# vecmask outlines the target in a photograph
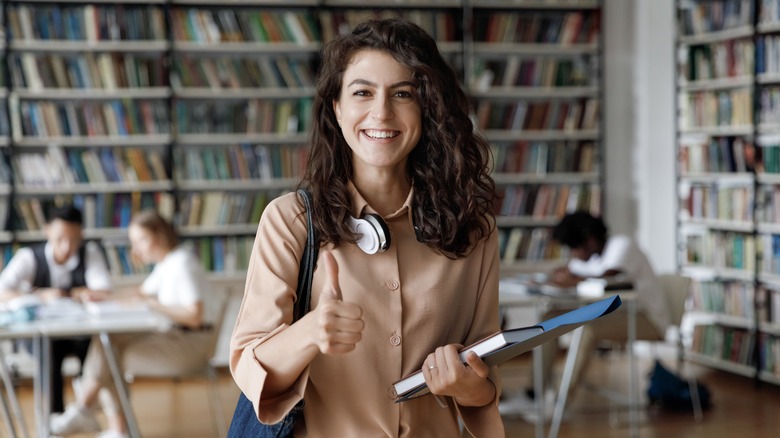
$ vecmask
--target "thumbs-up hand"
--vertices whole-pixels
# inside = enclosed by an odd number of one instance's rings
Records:
[[[338,278],[339,267],[331,252],[324,252],[323,259],[326,276],[326,280],[320,295],[319,302],[317,306],[317,336],[316,340],[319,350],[325,354],[343,354],[354,350],[357,343],[361,340],[364,327],[362,316],[362,308],[357,304],[343,301]]]

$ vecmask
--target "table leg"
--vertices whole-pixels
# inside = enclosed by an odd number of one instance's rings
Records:
[[[535,434],[536,438],[543,438],[545,430],[545,393],[544,382],[543,355],[542,346],[539,346],[533,349],[533,376],[534,380],[533,384],[535,395],[535,406],[537,413],[537,418],[535,424]]]
[[[575,366],[576,359],[580,346],[583,333],[583,327],[578,327],[573,333],[572,339],[567,354],[558,394],[556,400],[549,434],[549,438],[557,438],[565,407]]]
[[[629,376],[629,411],[630,437],[639,437],[638,424],[638,379],[637,360],[634,349],[634,345],[637,337],[636,328],[636,304],[635,300],[628,300],[628,310],[627,327],[628,333],[627,348],[629,356],[630,367]]]
[[[140,438],[140,433],[138,427],[129,398],[128,391],[114,351],[110,341],[110,336],[105,331],[100,334],[100,340],[104,351],[105,357],[114,381],[119,398],[120,403],[128,428],[128,433],[131,438]]]
[[[16,395],[10,373],[7,367],[4,354],[0,347],[0,376],[6,389],[5,391],[8,397],[8,402],[11,406],[12,411],[23,437],[25,438],[29,437],[23,414]],[[9,412],[4,398],[0,394],[0,400],[3,404],[4,412],[4,416],[8,424],[12,437],[16,437],[16,430],[13,422],[14,420]]]
[[[47,335],[42,335],[34,345],[35,356],[37,360],[37,364],[40,368],[37,370],[40,382],[38,386],[36,400],[38,401],[37,405],[38,429],[38,435],[43,438],[49,438],[49,421],[51,414],[51,359],[51,340]]]

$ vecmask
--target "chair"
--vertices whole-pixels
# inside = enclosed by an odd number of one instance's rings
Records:
[[[131,383],[138,377],[157,379],[170,379],[177,382],[183,380],[202,378],[207,379],[209,383],[210,401],[212,413],[214,419],[216,435],[222,437],[227,436],[226,421],[218,386],[218,372],[213,362],[225,317],[229,293],[214,293],[206,302],[207,306],[212,305],[215,309],[213,325],[213,335],[209,339],[208,351],[212,352],[209,360],[205,361],[202,367],[180,372],[176,370],[163,371],[155,370],[141,370],[133,372],[126,372],[124,377],[127,383]]]
[[[682,275],[670,274],[665,274],[658,277],[662,285],[666,299],[667,307],[670,317],[670,324],[675,329],[676,347],[677,371],[681,373],[685,359],[685,354],[684,335],[681,328],[682,322],[686,309],[686,304],[690,289],[691,279]],[[701,420],[703,416],[702,411],[703,411],[696,380],[691,378],[687,379],[692,398],[694,416],[697,421]]]

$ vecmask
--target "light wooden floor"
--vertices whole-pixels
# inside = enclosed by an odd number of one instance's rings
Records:
[[[706,413],[702,422],[696,423],[691,415],[664,412],[653,408],[642,408],[640,438],[725,438],[780,437],[780,388],[772,385],[756,385],[749,379],[689,364],[686,370],[692,375],[697,375],[713,392],[714,407]],[[155,438],[208,438],[217,436],[207,397],[208,387],[205,381],[181,382],[138,380],[131,385],[132,402],[144,437]],[[579,390],[570,406],[559,436],[563,438],[571,437],[594,438],[629,437],[629,430],[624,410],[616,424],[610,421],[608,402],[588,390]],[[595,384],[609,382],[610,388],[624,389],[626,362],[624,355],[615,359],[595,357],[589,370],[588,381]],[[524,386],[530,360],[522,359],[504,366],[505,389],[510,392]],[[220,379],[220,390],[226,417],[228,421],[239,392],[225,370]],[[534,437],[534,426],[519,418],[509,418],[505,420],[508,437]],[[31,392],[29,385],[24,384],[18,389],[30,430],[33,418]],[[650,359],[642,359],[642,381],[640,388],[644,395],[647,382],[645,377],[650,365]],[[6,436],[4,424],[0,429],[0,436]]]

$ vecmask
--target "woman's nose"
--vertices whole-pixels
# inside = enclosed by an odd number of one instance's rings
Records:
[[[374,102],[371,111],[371,117],[378,120],[385,120],[393,117],[393,113],[391,103],[389,98],[377,98]]]

